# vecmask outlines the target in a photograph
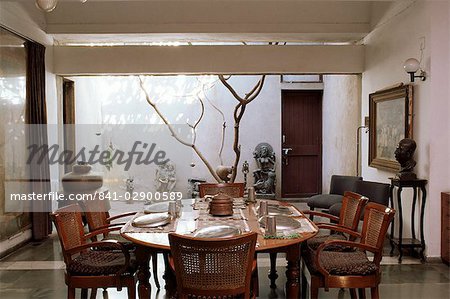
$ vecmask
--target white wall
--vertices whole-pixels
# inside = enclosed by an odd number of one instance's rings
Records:
[[[391,19],[386,20],[367,36],[364,42],[366,46],[366,65],[362,80],[362,103],[361,124],[364,117],[368,115],[369,94],[383,88],[401,82],[408,83],[409,76],[403,71],[402,65],[407,58],[420,56],[419,38],[425,37],[425,46],[422,66],[429,75],[425,82],[415,82],[414,109],[414,138],[418,145],[415,157],[417,164],[415,171],[419,178],[429,179],[427,204],[425,214],[425,238],[427,246],[426,256],[438,256],[440,241],[440,192],[450,190],[449,168],[448,159],[450,155],[448,142],[449,138],[449,121],[448,64],[449,48],[448,44],[449,32],[448,20],[449,12],[449,1],[433,2],[417,1],[408,8]],[[364,179],[383,182],[389,182],[388,178],[395,174],[368,167],[368,135],[363,135],[362,142],[362,172]],[[410,236],[409,207],[411,192],[403,191],[404,236]]]
[[[346,175],[356,175],[356,159],[357,155],[356,144],[356,133],[360,112],[361,82],[361,77],[357,75],[325,75],[324,80],[323,109],[323,175],[322,184],[324,194],[329,191],[331,175],[335,174]]]

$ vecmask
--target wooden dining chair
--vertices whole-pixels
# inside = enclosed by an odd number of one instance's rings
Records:
[[[108,233],[117,228],[103,228],[91,233],[85,234],[82,219],[82,210],[78,205],[74,204],[59,209],[51,215],[59,237],[65,264],[66,264],[65,281],[68,288],[68,299],[75,298],[75,288],[82,288],[81,297],[86,299],[88,289],[92,289],[90,297],[94,299],[98,288],[116,287],[120,291],[123,287],[127,287],[128,298],[135,299],[136,276],[137,264],[134,255],[127,250],[124,245],[115,240],[88,242],[95,236]],[[108,297],[105,291],[104,296]]]
[[[233,296],[242,295],[244,299],[250,298],[251,294],[255,297],[255,291],[251,292],[251,277],[256,268],[255,250],[257,237],[257,233],[253,232],[252,233],[230,238],[214,238],[216,239],[196,238],[179,235],[173,233],[169,234],[169,239],[171,250],[171,257],[170,261],[171,265],[174,269],[177,283],[177,294],[179,298],[186,298],[195,296],[198,298],[208,297],[206,298],[226,298]]]
[[[365,288],[371,288],[371,299],[378,299],[379,295],[378,286],[381,279],[381,273],[380,264],[382,257],[383,244],[388,227],[394,216],[395,210],[376,203],[368,203],[365,209],[362,230],[361,234],[342,227],[335,227],[334,230],[349,234],[356,238],[360,238],[359,242],[344,240],[329,240],[324,242],[315,250],[309,250],[302,253],[302,293],[305,294],[306,288],[306,277],[305,273],[306,268],[310,274],[310,291],[312,299],[318,298],[318,292],[319,288],[325,288],[325,292],[330,288],[349,288],[351,292],[351,297],[356,299],[356,288],[359,291],[360,297],[365,298]],[[331,246],[339,246],[355,249],[346,251],[337,251],[325,250]],[[367,256],[366,251],[372,252],[374,255],[373,260],[369,260]]]
[[[245,196],[244,195],[244,183],[203,183],[199,184],[199,189],[200,197],[204,197],[206,195],[215,195],[219,193],[220,192],[224,193],[234,198],[241,197]]]
[[[120,229],[127,222],[111,222],[119,219],[132,216],[136,214],[136,211],[119,214],[111,217],[109,213],[109,206],[107,200],[87,200],[78,202],[83,209],[90,233],[105,228],[116,228]],[[123,244],[127,249],[134,249],[134,244],[126,240],[116,233],[111,233],[108,230],[103,236],[103,240],[116,240]],[[157,260],[157,252],[153,252],[151,257],[152,263],[153,277],[157,288],[160,289],[160,285],[158,277]]]
[[[343,233],[334,233],[336,227],[347,229],[354,232],[358,230],[358,226],[360,221],[362,212],[369,199],[362,195],[348,191],[343,194],[342,206],[339,217],[327,213],[309,210],[303,211],[304,215],[311,215],[318,216],[329,219],[332,222],[328,223],[315,222],[318,228],[324,230],[330,230],[331,234],[320,234],[307,241],[307,246],[314,250],[318,248],[322,243],[328,240],[334,240],[338,239],[345,240],[354,238],[349,234],[348,238]],[[328,247],[327,250],[332,250],[332,247]],[[335,247],[334,249],[339,249],[339,247]]]

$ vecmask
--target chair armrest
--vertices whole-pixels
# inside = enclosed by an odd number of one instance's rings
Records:
[[[102,228],[91,232],[84,235],[83,237],[85,240],[90,239],[98,235],[102,234],[106,234],[112,231],[117,231],[121,229],[121,227],[112,227],[108,228]]]
[[[129,212],[117,215],[112,216],[108,218],[107,217],[107,221],[110,221],[121,218],[135,215],[137,212],[135,211],[133,212]]]
[[[116,230],[115,227],[118,226],[122,227],[123,226],[127,223],[123,222],[118,222],[116,223],[112,223],[98,227],[96,230],[92,231],[93,232],[99,230],[110,228],[115,228],[112,230]]]
[[[129,266],[130,262],[130,255],[129,251],[125,248],[125,246],[116,240],[103,240],[105,241],[92,242],[77,246],[66,251],[67,254],[71,256],[75,254],[80,253],[85,250],[89,248],[102,247],[108,247],[106,248],[116,247],[121,250],[125,258],[124,267],[120,268],[116,275],[119,276],[127,270]]]
[[[311,215],[315,216],[324,217],[329,219],[333,221],[339,222],[339,217],[337,217],[333,215],[326,213],[315,211],[310,210],[306,210],[301,212],[306,215]]]
[[[316,224],[319,229],[327,229],[339,232],[345,233],[351,236],[356,238],[360,238],[361,236],[361,234],[352,230],[349,229],[343,226],[339,225],[324,223],[318,223],[320,224]]]

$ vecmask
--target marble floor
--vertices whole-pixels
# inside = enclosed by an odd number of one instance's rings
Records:
[[[29,243],[0,260],[0,299],[40,298],[57,299],[66,297],[66,287],[64,281],[64,265],[57,236],[53,234],[46,241],[39,243]],[[406,257],[400,266],[395,257],[384,256],[382,263],[382,280],[380,286],[380,297],[386,299],[412,299],[416,298],[435,299],[450,299],[450,267],[438,262],[421,264],[417,259]],[[269,256],[259,255],[258,259],[260,286],[260,298],[285,298],[284,288],[285,278],[284,274],[286,263],[282,257],[277,260],[277,269],[280,276],[277,281],[278,288],[270,290],[267,275],[269,268]],[[151,298],[166,298],[162,276],[163,264],[162,257],[159,257],[159,279],[162,284],[161,290],[157,292],[152,278],[152,291]],[[326,292],[322,289],[319,293],[319,298],[350,298],[349,292],[335,289]],[[127,298],[126,289],[119,292],[114,289],[108,289],[109,299],[122,298]],[[102,298],[100,290],[96,298]],[[369,299],[369,292],[366,293]]]

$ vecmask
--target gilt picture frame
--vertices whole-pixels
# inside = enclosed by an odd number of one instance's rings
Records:
[[[369,157],[368,162],[370,167],[396,172],[400,169],[400,164],[396,161],[394,153],[397,146],[398,142],[404,138],[413,138],[413,85],[402,85],[396,87],[378,91],[369,95]]]

